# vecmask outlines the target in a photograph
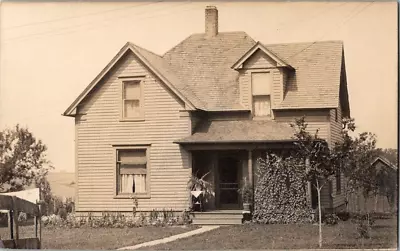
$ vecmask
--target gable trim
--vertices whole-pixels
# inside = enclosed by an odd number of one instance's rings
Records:
[[[246,52],[235,64],[231,66],[232,69],[237,70],[242,68],[245,61],[247,61],[257,50],[261,50],[262,51],[268,56],[274,60],[277,64],[277,67],[287,67],[291,69],[295,69],[287,63],[269,50],[263,45],[258,41],[255,45]]]
[[[114,57],[106,66],[95,78],[83,91],[65,111],[62,115],[65,116],[69,116],[74,117],[76,114],[77,107],[83,100],[104,77],[122,57],[130,49],[134,54],[143,64],[149,68],[151,72],[155,74],[174,94],[184,102],[188,109],[193,110],[197,108],[173,86],[159,71],[149,63],[147,59],[140,54],[132,45],[131,43],[127,42]]]

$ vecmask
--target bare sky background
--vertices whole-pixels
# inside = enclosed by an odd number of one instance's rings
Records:
[[[344,44],[351,112],[358,125],[358,132],[369,131],[378,134],[378,147],[397,148],[397,134],[397,7],[396,2],[279,2],[275,3],[227,2],[123,2],[117,3],[95,2],[31,3],[2,2],[0,12],[0,129],[19,123],[27,127],[48,146],[48,157],[58,170],[74,171],[74,118],[60,116],[64,111],[128,40],[161,55],[192,33],[204,33],[204,10],[207,5],[216,5],[219,11],[219,31],[245,31],[253,38],[267,44],[274,43],[305,42],[327,40],[343,40]]]

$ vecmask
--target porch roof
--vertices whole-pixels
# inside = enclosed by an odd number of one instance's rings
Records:
[[[292,142],[294,133],[293,129],[288,124],[267,120],[238,120],[234,121],[209,121],[201,122],[195,129],[193,135],[175,141],[175,143],[182,144],[218,143],[258,143],[271,142]]]

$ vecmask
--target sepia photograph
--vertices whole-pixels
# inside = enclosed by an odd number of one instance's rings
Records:
[[[398,250],[398,189],[398,155],[398,21],[399,3],[395,1],[155,1],[20,1],[0,0],[0,248],[13,249],[94,250],[336,250]]]

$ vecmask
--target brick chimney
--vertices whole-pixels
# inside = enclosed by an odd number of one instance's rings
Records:
[[[207,6],[205,10],[205,31],[206,37],[210,38],[215,37],[218,33],[218,11],[216,7],[214,6]]]

